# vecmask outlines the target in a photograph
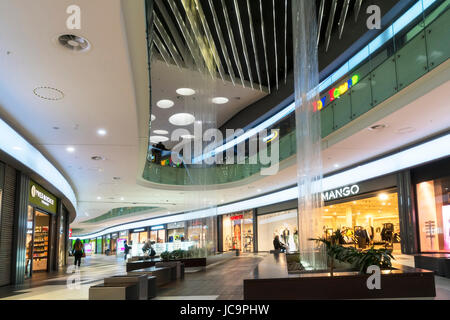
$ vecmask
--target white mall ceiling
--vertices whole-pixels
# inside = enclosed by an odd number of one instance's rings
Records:
[[[164,215],[189,209],[207,199],[212,202],[226,203],[275,190],[295,183],[295,161],[289,159],[278,175],[257,179],[253,178],[235,185],[225,186],[218,191],[204,189],[202,193],[176,188],[162,188],[139,179],[145,157],[148,129],[148,79],[146,55],[144,1],[80,0],[76,3],[82,8],[82,29],[73,33],[87,38],[92,44],[91,51],[76,54],[55,43],[56,36],[68,33],[65,24],[67,6],[74,4],[69,0],[10,1],[0,0],[0,117],[10,124],[57,166],[73,187],[78,199],[77,218],[71,227],[94,231],[115,224],[137,219],[137,215],[87,227],[82,221],[98,216],[113,208],[132,206],[158,206],[164,209],[151,214],[140,214],[139,218]],[[323,158],[326,173],[335,170],[334,164],[339,164],[340,168],[362,161],[448,129],[450,122],[448,96],[450,88],[448,81],[450,73],[448,63],[424,80],[435,85],[407,88],[395,97],[327,139]],[[177,101],[175,90],[181,87],[195,86],[194,82],[187,84],[181,80],[189,74],[155,61],[152,73],[154,102],[166,98]],[[264,93],[220,82],[215,85],[217,95],[230,97],[230,104],[216,106],[219,125],[243,108],[262,97]],[[152,107],[156,118],[151,129],[173,130],[167,121],[171,111],[184,109],[184,103],[176,103],[173,110]],[[33,89],[40,86],[48,86],[63,91],[64,99],[57,101],[43,100],[33,94]],[[381,121],[389,126],[379,132],[370,132],[365,128]],[[408,126],[415,129],[402,135],[397,131]],[[96,131],[101,128],[107,130],[106,136],[99,136]],[[101,156],[106,160],[94,161],[91,156]],[[76,150],[71,153],[66,151],[70,145]]]

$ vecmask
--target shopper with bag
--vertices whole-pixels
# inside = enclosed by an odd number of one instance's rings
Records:
[[[84,253],[83,245],[80,239],[76,239],[75,243],[73,247],[74,262],[75,266],[81,267],[80,266],[81,262],[81,258],[85,256]]]

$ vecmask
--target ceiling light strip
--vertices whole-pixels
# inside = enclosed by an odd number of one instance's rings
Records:
[[[249,21],[252,42],[255,59],[256,68],[260,91],[262,91],[261,75],[257,48],[256,43],[255,34],[253,24],[253,20],[251,10],[250,0],[247,0],[247,5]]]
[[[324,10],[325,6],[325,0],[321,0],[320,6],[319,8],[318,25],[317,36],[317,40],[316,44],[318,47],[319,43],[320,37],[322,25],[323,19]]]
[[[341,172],[322,179],[323,190],[331,190],[339,187],[353,184],[396,172],[429,162],[435,160],[450,156],[450,134],[445,135],[396,153]],[[298,198],[298,189],[297,186],[262,196],[225,205],[220,206],[216,208],[210,208],[171,216],[145,220],[133,223],[125,224],[109,228],[93,235],[88,235],[79,238],[87,239],[113,232],[126,230],[134,228],[161,224],[202,218],[210,216],[219,215],[250,209],[258,208],[269,205],[291,200]]]
[[[357,22],[357,18],[358,18],[362,3],[363,0],[356,0],[354,6],[354,18],[355,22]]]
[[[237,66],[242,85],[245,89],[245,81],[242,68],[239,57],[237,49],[234,35],[233,30],[231,27],[231,23],[229,18],[228,11],[226,4],[224,0],[221,0],[222,7],[225,20],[228,31],[229,37],[236,66]]]
[[[218,19],[213,0],[209,0],[210,9],[213,15],[213,20],[217,34],[218,34],[219,42],[225,59],[227,66],[228,72],[231,78],[233,85],[236,85],[236,78],[233,67],[232,68],[231,60],[229,55],[227,46],[226,46],[222,30]]]
[[[184,64],[181,57],[178,52],[176,47],[173,43],[170,37],[166,31],[159,18],[155,13],[154,16],[154,23],[156,27],[160,33],[161,36],[176,64],[179,68],[182,68]]]
[[[239,6],[237,0],[234,0],[234,3],[237,20],[240,33],[241,40],[244,56],[248,71],[249,78],[252,90],[253,89],[254,89],[253,77],[251,68],[249,60],[248,51],[244,34],[241,18]]]
[[[350,0],[345,0],[343,7],[341,11],[340,19],[339,24],[339,39],[341,39],[344,28],[347,15],[349,6],[350,4]]]
[[[332,29],[334,21],[335,14],[337,6],[337,0],[333,0],[330,11],[326,33],[325,38],[326,36],[326,52],[327,52],[329,47],[331,36]]]
[[[60,172],[33,146],[28,142],[19,134],[1,119],[0,120],[0,150],[1,150],[27,167],[43,178],[62,193],[71,203],[76,209],[77,205],[77,200],[74,191],[68,182]]]
[[[160,53],[167,65],[172,64],[172,60],[173,61],[170,55],[166,49],[162,41],[157,33],[155,33],[154,36],[154,42]]]
[[[318,87],[313,91],[317,90],[321,92],[328,88],[335,82],[370,56],[370,53],[381,46],[393,37],[392,26],[378,36],[365,47],[356,54],[336,71],[320,83]],[[263,122],[259,125],[247,131],[240,136],[224,144],[213,151],[202,155],[193,159],[193,164],[198,163],[208,158],[235,146],[263,130],[269,128],[282,119],[287,116],[295,110],[295,104],[293,102],[278,113]],[[408,11],[395,22],[397,31],[398,32],[408,25],[413,20],[418,16],[432,4],[437,0],[427,0],[423,5],[423,11],[422,8],[422,0],[419,0],[416,4],[411,7]]]
[[[260,0],[260,7],[259,5],[260,10],[261,22],[261,27],[263,43],[265,60],[266,69],[267,85],[269,91],[269,95],[271,92],[270,77],[269,73],[269,69],[267,53],[267,47],[265,35],[265,27],[264,22],[263,11],[262,0]]]
[[[278,69],[278,57],[277,42],[276,23],[276,11],[275,0],[272,1],[273,7],[273,23],[274,39],[275,61],[275,65],[276,77],[275,75],[276,81],[276,87],[277,91],[279,88]]]

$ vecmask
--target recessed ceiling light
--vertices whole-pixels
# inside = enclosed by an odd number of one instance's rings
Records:
[[[194,135],[186,134],[187,135],[182,135],[181,138],[186,139],[193,139],[196,137]]]
[[[167,109],[172,107],[174,106],[174,102],[170,100],[161,100],[157,102],[157,106],[163,109]]]
[[[59,43],[66,48],[71,50],[74,51],[80,52],[89,50],[90,46],[90,44],[88,40],[82,37],[74,35],[68,34],[64,35],[61,35],[58,39]]]
[[[164,130],[154,130],[153,132],[156,134],[161,135],[165,135],[169,133],[168,131]]]
[[[61,90],[54,88],[46,86],[42,86],[34,89],[33,92],[36,96],[40,98],[45,100],[56,101],[60,100],[64,98],[64,94]]]
[[[108,132],[104,129],[98,129],[97,132],[97,134],[101,136],[105,136],[107,133]]]
[[[66,148],[66,151],[72,153],[75,151],[75,148],[70,146]]]
[[[105,160],[107,159],[101,156],[92,156],[91,159],[95,161],[98,161]]]
[[[13,149],[19,151],[23,150],[21,147],[15,146],[14,145]]]
[[[154,121],[156,118],[152,113],[151,116],[151,121]]]
[[[120,200],[123,201],[125,200],[124,197],[121,197]]]
[[[378,196],[378,198],[382,201],[384,201],[388,199],[390,197],[385,193],[380,193]]]
[[[190,96],[195,94],[196,92],[196,91],[190,88],[180,88],[176,90],[177,94],[184,96]]]
[[[225,97],[216,97],[212,99],[212,102],[215,104],[225,104],[229,102],[229,99]]]
[[[154,136],[150,137],[150,143],[154,143],[165,142],[169,140],[169,138],[164,136]]]
[[[415,128],[411,127],[404,127],[397,130],[398,135],[399,134],[403,134],[410,133],[415,131]]]
[[[186,113],[179,113],[173,115],[169,118],[169,122],[174,125],[179,126],[184,126],[192,124],[195,120],[195,118],[192,114]]]
[[[52,127],[54,130],[59,130],[60,128],[56,126]]]
[[[97,200],[101,200],[102,199],[99,195],[97,198]]]
[[[375,125],[374,125],[368,128],[368,129],[372,131],[381,130],[387,127],[387,125],[385,124],[377,124]]]
[[[339,168],[339,164],[334,164],[334,166],[335,168]]]
[[[113,176],[113,180],[117,180],[115,181],[120,180],[121,180],[121,177],[119,177],[115,176],[114,178]]]

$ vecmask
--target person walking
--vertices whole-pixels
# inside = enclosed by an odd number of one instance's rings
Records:
[[[128,255],[130,250],[130,246],[128,246],[127,241],[126,239],[124,242],[124,259],[126,262],[127,256]]]
[[[80,267],[81,262],[81,258],[83,257],[84,252],[83,245],[80,239],[78,237],[75,242],[73,248],[74,261],[74,265]]]

